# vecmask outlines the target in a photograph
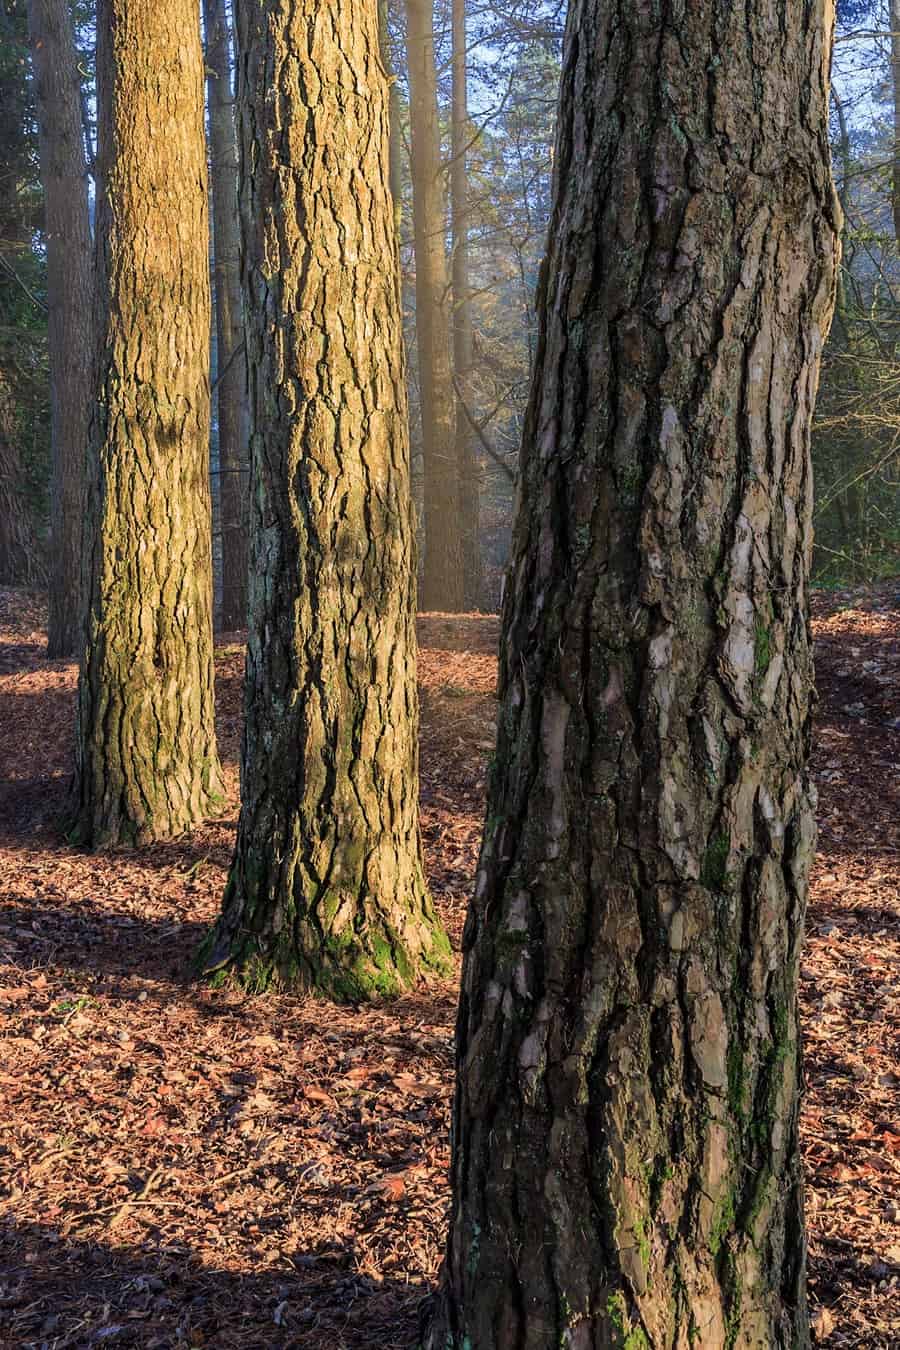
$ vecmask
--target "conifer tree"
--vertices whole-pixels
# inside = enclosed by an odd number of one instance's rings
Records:
[[[101,0],[98,11],[98,173],[96,297],[97,391],[89,470],[85,574],[89,611],[79,688],[73,839],[96,847],[140,842],[181,833],[215,808],[222,786],[214,729],[210,511],[208,479],[210,310],[206,152],[203,122],[203,66],[198,9],[184,0]]]
[[[203,953],[206,971],[229,967],[253,987],[274,983],[314,988],[336,997],[368,998],[407,986],[422,968],[443,968],[449,951],[426,890],[419,840],[414,542],[409,489],[408,440],[394,218],[388,182],[388,88],[380,57],[378,0],[301,0],[289,9],[267,0],[249,0],[239,8],[241,196],[251,427],[250,621],[239,835],[220,920]]]
[[[519,505],[503,615],[498,743],[474,899],[467,919],[458,1028],[451,1223],[441,1309],[430,1336],[432,1350],[539,1350],[788,1348],[808,1346],[801,1167],[798,1145],[798,962],[814,833],[813,790],[806,768],[813,668],[807,609],[812,497],[809,438],[820,356],[832,311],[839,214],[828,167],[827,108],[832,6],[760,3],[658,7],[580,0],[569,8],[555,165],[555,199],[539,301],[541,329],[523,444]]]

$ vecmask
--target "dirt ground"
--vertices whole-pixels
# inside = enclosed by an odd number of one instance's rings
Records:
[[[56,828],[70,764],[75,668],[44,660],[43,608],[27,593],[0,590],[0,1342],[3,1347],[172,1346],[296,1350],[407,1350],[415,1341],[420,1306],[435,1284],[445,1222],[455,986],[446,981],[379,1008],[338,1009],[307,998],[250,998],[192,983],[186,963],[218,907],[236,824],[242,652],[237,635],[218,646],[219,733],[231,791],[227,817],[174,844],[94,858],[65,846]],[[815,1335],[825,1345],[880,1350],[900,1344],[900,581],[875,591],[818,594],[815,604],[820,703],[815,755],[821,827],[803,967],[807,1083],[802,1124],[809,1179],[810,1281]],[[422,821],[431,885],[457,946],[476,858],[488,756],[494,737],[497,618],[429,616],[420,619],[422,706]]]

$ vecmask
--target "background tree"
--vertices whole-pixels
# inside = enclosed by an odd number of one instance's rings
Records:
[[[826,140],[830,35],[827,4],[785,8],[776,27],[762,2],[737,10],[723,2],[661,13],[587,0],[570,11],[560,104],[554,205],[501,646],[499,734],[475,896],[467,921],[457,1044],[452,1216],[442,1310],[430,1339],[440,1350],[679,1345],[795,1347],[808,1344],[801,1175],[797,1141],[797,971],[814,826],[806,765],[812,668],[806,607],[812,505],[809,436],[821,349],[831,316],[838,220]]]
[[[89,617],[79,688],[73,837],[94,847],[137,842],[180,833],[215,807],[222,789],[214,732],[211,600],[210,504],[208,486],[210,317],[206,154],[203,121],[203,66],[198,14],[179,0],[101,0],[98,12],[98,164],[101,190],[97,218],[96,320],[99,386],[92,438],[89,515],[92,527],[86,553]]]
[[[480,485],[468,405],[471,401],[470,386],[473,361],[473,335],[468,256],[469,202],[467,159],[471,130],[468,118],[466,0],[452,0],[452,76],[450,189],[452,238],[453,370],[457,397],[455,426],[456,460],[458,473],[464,597],[467,607],[476,608],[481,605],[481,550],[479,534],[479,507]]]
[[[394,217],[388,182],[388,90],[379,55],[378,0],[304,0],[288,10],[267,0],[251,0],[238,10],[240,59],[241,201],[252,435],[251,584],[241,811],[236,852],[220,918],[204,953],[207,971],[229,965],[254,987],[273,981],[314,987],[337,997],[366,998],[405,987],[423,966],[443,967],[449,950],[426,891],[419,842],[414,562]]]
[[[844,212],[843,249],[836,319],[824,356],[813,440],[816,492],[813,576],[817,583],[828,585],[871,581],[896,573],[900,549],[900,427],[897,393],[900,383],[900,266],[894,208],[898,178],[896,139],[897,97],[893,62],[895,42],[891,7],[880,0],[843,0],[838,7],[838,32],[832,84],[832,138],[838,187]]]
[[[450,340],[450,287],[446,256],[444,178],[442,172],[431,0],[406,0],[406,39],[408,63],[413,226],[415,245],[415,322],[421,407],[421,428],[424,475],[424,517],[425,551],[421,604],[425,610],[460,611],[465,605],[459,473],[455,436],[455,408]]]
[[[47,361],[46,269],[39,249],[35,247],[43,224],[33,82],[29,77],[27,28],[24,4],[11,0],[0,0],[0,271],[0,584],[44,584],[47,578],[46,525],[49,490],[49,387]]]
[[[401,141],[401,108],[394,62],[391,34],[391,12],[394,7],[393,0],[379,0],[379,34],[380,56],[389,84],[389,182],[394,208],[396,229],[399,233],[402,215],[403,191],[403,170],[402,166],[403,148]]]
[[[225,0],[203,0],[213,235],[216,345],[217,466],[222,559],[220,625],[227,631],[245,627],[247,619],[247,543],[244,501],[246,377],[245,364],[239,351],[242,344],[242,326],[237,195],[237,156],[232,88],[231,36]]]
[[[78,61],[67,0],[28,0],[28,21],[34,74],[45,220],[52,459],[48,656],[65,657],[77,654],[83,622],[79,581],[84,474],[92,390],[92,254]]]

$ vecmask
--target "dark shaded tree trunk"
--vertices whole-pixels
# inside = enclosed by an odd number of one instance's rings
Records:
[[[203,0],[208,106],[218,378],[215,395],[218,415],[219,499],[222,540],[222,595],[219,626],[228,631],[247,626],[247,540],[242,471],[245,465],[244,410],[246,402],[246,362],[240,354],[242,327],[237,188],[237,155],[232,91],[229,29],[225,0]]]
[[[207,815],[222,793],[214,730],[210,520],[208,477],[210,316],[206,153],[203,123],[203,66],[198,13],[178,0],[101,0],[98,15],[98,165],[101,189],[97,216],[96,317],[99,387],[92,433],[88,518],[92,522],[84,566],[90,612],[79,686],[74,838],[95,847],[140,842],[180,833]]]
[[[441,163],[431,0],[406,0],[415,270],[415,311],[423,445],[425,554],[421,604],[425,610],[461,611],[465,605],[458,466],[455,439],[455,406],[450,341],[450,292],[445,243],[444,186]]]
[[[478,608],[482,598],[482,573],[479,528],[479,507],[480,485],[472,429],[462,404],[463,400],[471,407],[470,382],[473,363],[473,336],[469,276],[468,237],[469,204],[467,150],[470,135],[467,96],[467,73],[466,0],[452,0],[452,117],[450,189],[451,201],[453,325],[453,358],[456,389],[455,438],[459,483],[460,521],[465,604],[470,608]]]
[[[28,19],[37,105],[46,238],[52,459],[48,655],[54,659],[78,654],[83,622],[80,587],[81,532],[84,504],[83,488],[92,393],[92,251],[81,113],[81,89],[73,31],[67,0],[28,0]]]
[[[561,93],[554,207],[540,293],[541,331],[523,445],[519,507],[503,616],[498,744],[474,899],[467,919],[457,1045],[452,1217],[441,1308],[429,1342],[442,1350],[801,1348],[809,1343],[798,1111],[797,972],[814,829],[814,792],[806,770],[813,668],[806,610],[812,499],[809,436],[820,354],[832,313],[839,213],[828,168],[827,85],[832,13],[826,1],[780,8],[778,25],[762,1],[737,8],[724,0],[670,9],[578,0],[569,10]]]
[[[33,529],[32,516],[24,490],[25,473],[18,447],[19,429],[17,425],[15,399],[4,371],[0,368],[0,585],[35,585],[46,581],[41,551]]]
[[[251,584],[241,811],[236,852],[220,918],[203,954],[205,970],[228,966],[250,986],[295,985],[354,999],[388,994],[410,984],[422,967],[444,967],[449,949],[426,891],[419,840],[413,532],[396,245],[388,180],[388,89],[379,57],[378,0],[301,0],[288,11],[262,0],[249,0],[239,8],[239,105],[245,305],[252,430]]]

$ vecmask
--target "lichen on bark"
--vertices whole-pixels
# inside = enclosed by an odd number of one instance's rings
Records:
[[[805,6],[731,5],[651,6],[578,0],[570,6],[563,64],[553,215],[540,297],[541,334],[522,447],[520,493],[502,623],[499,730],[481,858],[464,936],[464,971],[458,1021],[451,1225],[438,1310],[427,1340],[430,1350],[604,1350],[610,1346],[767,1350],[808,1344],[798,1106],[797,970],[813,831],[814,794],[806,769],[813,674],[806,602],[812,504],[809,434],[821,350],[831,317],[839,218],[827,157],[827,83],[832,14],[824,0]]]
[[[241,196],[252,439],[251,580],[241,812],[236,850],[221,916],[200,957],[205,971],[228,970],[254,988],[294,985],[353,1000],[385,996],[408,986],[422,970],[446,970],[450,953],[425,885],[419,837],[414,549],[394,215],[388,185],[388,87],[379,55],[378,2],[321,4],[304,0],[287,11],[253,0],[238,11]]]

